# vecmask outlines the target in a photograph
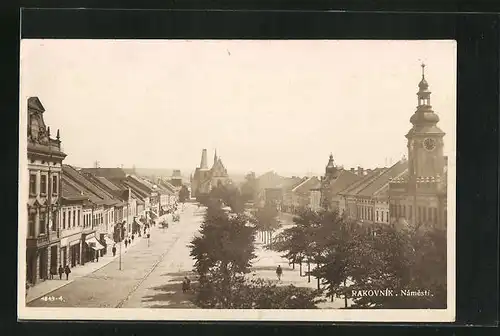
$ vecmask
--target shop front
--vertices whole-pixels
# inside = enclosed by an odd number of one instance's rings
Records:
[[[70,243],[69,252],[69,261],[70,267],[74,267],[82,263],[81,260],[81,245],[79,241],[75,241],[75,242]]]
[[[95,236],[93,236],[89,238],[86,238],[85,242],[87,247],[87,261],[92,261],[97,260],[99,256],[102,256],[102,252],[105,248],[99,241]]]

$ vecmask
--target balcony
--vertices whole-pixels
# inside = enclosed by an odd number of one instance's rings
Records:
[[[49,236],[44,234],[43,234],[36,237],[29,237],[26,242],[27,248],[37,248],[42,247],[49,244]]]

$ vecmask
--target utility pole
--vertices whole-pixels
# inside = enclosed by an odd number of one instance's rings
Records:
[[[122,270],[121,263],[122,245],[122,238],[123,222],[122,223],[119,228],[119,240],[120,238],[119,245],[119,270]]]

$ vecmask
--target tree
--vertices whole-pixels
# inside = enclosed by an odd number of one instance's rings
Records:
[[[313,289],[296,287],[292,285],[286,286],[279,286],[274,282],[258,278],[248,281],[243,281],[238,284],[238,289],[239,295],[235,306],[239,309],[316,309],[318,303],[324,301],[320,298],[321,292]]]
[[[372,235],[367,235],[363,238],[365,249],[363,258],[358,254],[359,261],[357,270],[353,276],[354,284],[350,289],[355,290],[366,289],[379,290],[392,289],[395,296],[385,296],[381,295],[373,296],[353,297],[353,303],[352,308],[368,308],[403,309],[407,308],[424,309],[446,309],[446,234],[442,231],[433,229],[429,230],[397,229],[390,227],[381,227]],[[402,295],[402,291],[415,291],[427,289],[431,295],[413,296]]]
[[[285,252],[284,258],[285,257],[292,262],[295,267],[295,263],[299,263],[300,270],[299,268],[300,275],[302,275],[302,262],[309,259],[307,257],[312,255],[312,251],[313,243],[312,239],[313,228],[319,220],[318,214],[308,209],[301,209],[298,215],[293,218],[293,221],[295,225],[282,231],[275,239],[272,249],[281,252]]]
[[[180,190],[179,193],[179,201],[182,203],[186,202],[190,197],[190,194],[188,188],[184,185],[183,185]]]
[[[244,201],[240,193],[239,189],[233,186],[229,185],[225,185],[219,184],[210,191],[209,195],[209,199],[211,199],[222,203],[230,207],[233,213],[242,213],[244,210]]]
[[[269,205],[265,205],[264,207],[260,207],[255,209],[252,214],[252,221],[259,232],[267,237],[267,242],[271,243],[273,238],[272,235],[274,231],[280,228],[281,224],[278,218],[278,211],[275,206]]]
[[[256,200],[256,198],[258,190],[258,181],[254,172],[250,172],[245,176],[245,180],[241,186],[241,194],[245,202],[254,201]]]
[[[208,208],[198,236],[193,239],[190,245],[191,251],[190,255],[195,259],[195,269],[199,276],[199,289],[197,293],[197,301],[200,306],[206,308],[233,308],[238,286],[242,279],[244,274],[249,272],[251,260],[255,257],[254,250],[254,228],[248,225],[248,219],[242,214],[228,214],[213,202]]]

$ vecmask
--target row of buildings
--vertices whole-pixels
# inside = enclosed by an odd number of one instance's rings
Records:
[[[160,178],[155,181],[127,173],[122,168],[77,168],[63,163],[67,155],[62,150],[59,129],[54,139],[51,135],[50,128],[45,125],[44,118],[45,109],[37,97],[32,97],[28,99],[27,157],[28,161],[29,187],[27,206],[26,257],[26,281],[32,285],[47,278],[51,269],[60,265],[73,267],[84,264],[94,258],[96,254],[102,255],[113,242],[113,234],[118,227],[127,235],[134,233],[171,210],[176,205],[182,184],[181,177],[178,171],[168,180]]]
[[[418,85],[417,100],[418,104],[416,110],[410,118],[411,127],[405,136],[407,140],[407,155],[391,166],[371,169],[345,169],[341,166],[336,165],[331,154],[326,166],[324,177],[281,177],[272,172],[264,174],[258,178],[260,190],[260,203],[273,203],[282,211],[294,212],[298,209],[306,207],[316,210],[323,209],[336,210],[345,215],[362,223],[377,224],[430,226],[445,229],[447,224],[447,158],[443,153],[444,139],[445,134],[437,125],[440,117],[433,111],[430,101],[431,93],[424,74],[425,65],[422,65],[422,78]]]

